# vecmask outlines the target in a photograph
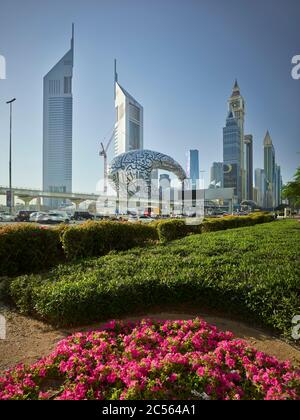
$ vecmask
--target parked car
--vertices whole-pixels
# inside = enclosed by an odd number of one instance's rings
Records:
[[[59,212],[40,213],[36,218],[37,223],[46,224],[52,224],[69,223],[69,218],[66,212]]]
[[[23,211],[19,211],[15,219],[18,222],[29,222],[30,218],[30,215],[34,212],[30,211],[22,210]]]
[[[29,219],[30,222],[37,222],[35,223],[39,222],[39,219],[43,216],[48,214],[44,212],[34,212],[30,214]]]
[[[8,213],[0,213],[0,222],[11,222],[15,221],[15,216],[11,215]]]
[[[93,220],[94,218],[94,217],[91,213],[82,211],[75,211],[73,215],[72,220],[80,221],[85,220]]]
[[[154,219],[148,216],[142,215],[138,217],[138,221],[145,223],[150,223],[154,221]]]

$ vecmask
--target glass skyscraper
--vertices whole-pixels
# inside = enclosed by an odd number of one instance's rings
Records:
[[[197,187],[197,182],[199,182],[199,151],[197,150],[189,150],[187,154],[187,175],[188,179],[190,179],[193,188],[199,187],[199,184]]]
[[[72,30],[71,48],[51,70],[47,74],[44,78],[43,105],[43,190],[50,192],[72,192],[72,124],[73,104],[72,85],[74,54],[74,24]],[[60,204],[59,200],[46,199],[44,204],[54,207]]]
[[[223,178],[223,162],[213,162],[213,164],[210,171],[210,188],[219,187],[223,188],[223,183],[224,185]]]
[[[246,200],[253,200],[253,136],[251,135],[245,135],[244,139],[245,163],[245,177],[246,185],[245,192],[246,190],[245,196]]]
[[[234,193],[236,198],[236,202],[240,204],[242,200],[242,188],[241,165],[241,131],[238,119],[234,117],[233,113],[230,109],[226,122],[226,127],[223,128],[223,161],[224,165],[223,169],[224,179],[224,188],[234,188]]]
[[[275,206],[277,207],[281,204],[282,204],[281,192],[282,190],[282,183],[281,168],[279,165],[275,164]]]
[[[231,96],[228,101],[229,105],[229,110],[233,111],[233,115],[236,119],[240,130],[240,152],[239,167],[241,180],[239,181],[241,190],[241,194],[239,197],[239,201],[246,199],[246,172],[245,168],[244,145],[245,147],[244,138],[245,111],[245,101],[243,97],[240,92],[240,88],[237,81],[236,79]]]
[[[255,182],[256,196],[256,200],[259,207],[263,208],[265,204],[265,184],[266,186],[265,178],[264,169],[257,168],[256,170],[255,168]]]
[[[275,150],[268,130],[264,139],[264,169],[266,186],[265,187],[265,208],[270,209],[276,207],[275,196]]]

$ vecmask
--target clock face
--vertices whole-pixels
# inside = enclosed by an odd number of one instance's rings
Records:
[[[238,108],[240,104],[239,105],[239,101],[236,101],[232,103],[232,105],[234,109]]]

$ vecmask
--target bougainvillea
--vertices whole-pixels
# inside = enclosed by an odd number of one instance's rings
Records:
[[[182,321],[160,321],[146,320],[136,323],[113,321],[100,330],[83,333],[77,333],[60,342],[52,354],[29,367],[20,365],[9,371],[0,379],[0,399],[56,399],[60,400],[105,399],[220,399],[228,400],[249,399],[265,399],[269,400],[286,399],[300,400],[300,371],[292,367],[289,362],[281,362],[248,346],[244,341],[234,339],[231,332],[221,332],[198,318],[194,320]]]

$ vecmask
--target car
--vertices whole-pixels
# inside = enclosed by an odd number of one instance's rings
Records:
[[[18,222],[29,222],[30,216],[33,212],[34,211],[30,211],[22,210],[20,211],[19,211],[15,219]]]
[[[72,217],[72,220],[80,221],[83,220],[93,220],[94,218],[94,217],[91,213],[82,211],[75,211]]]
[[[150,217],[145,215],[140,215],[142,216],[139,216],[137,220],[143,223],[150,223],[154,221],[154,219]]]
[[[11,215],[8,213],[0,213],[0,222],[11,222],[15,221],[15,216]]]
[[[69,223],[70,220],[66,212],[60,211],[54,212],[49,211],[51,212],[45,213],[41,213],[36,217],[36,221],[41,224],[52,224]]]
[[[38,222],[41,217],[47,214],[48,213],[42,212],[34,212],[30,214],[29,219],[30,222]]]

